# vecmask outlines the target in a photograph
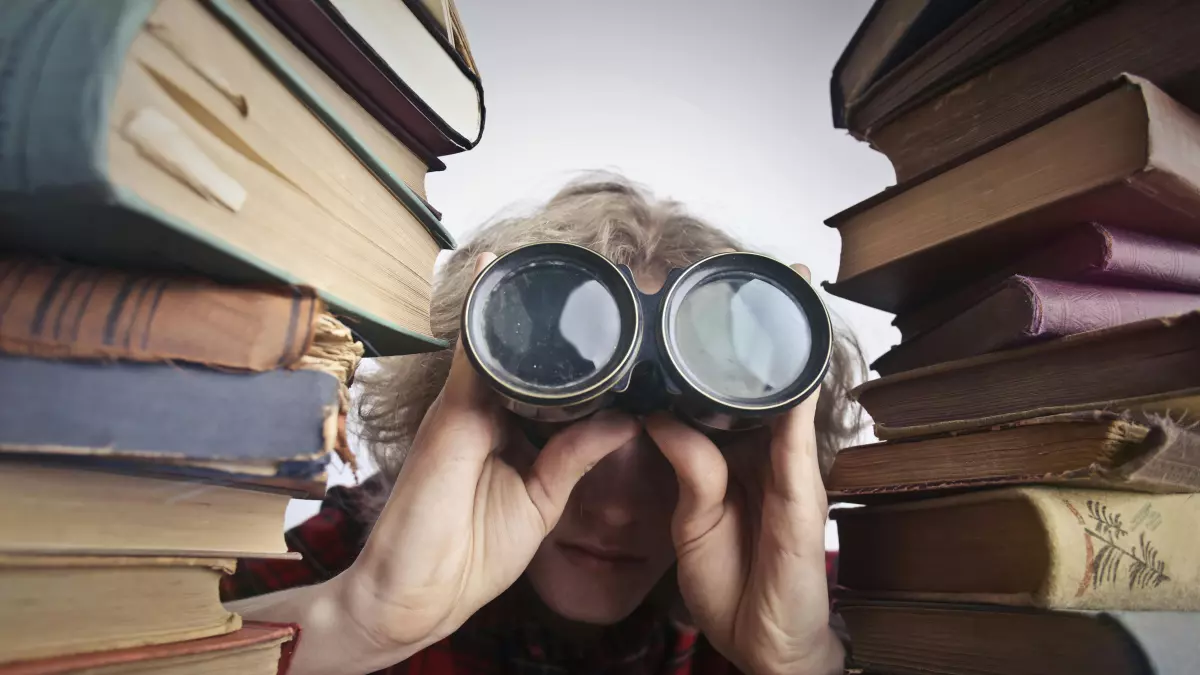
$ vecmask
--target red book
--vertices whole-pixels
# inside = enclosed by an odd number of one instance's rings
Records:
[[[982,301],[1009,277],[1017,275],[1106,286],[1191,292],[1200,292],[1200,245],[1157,237],[1133,231],[1095,223],[1086,223],[1071,229],[1045,246],[1035,250],[999,273],[896,317],[893,323],[901,332],[904,343],[956,317]]]
[[[894,347],[872,364],[873,369],[884,375],[1028,344],[1041,340],[1112,327],[1143,320],[1200,310],[1200,294],[1116,288],[1019,276],[1013,276],[976,304],[937,328]]]
[[[169,675],[173,673],[194,672],[195,664],[202,661],[214,672],[226,672],[241,675],[273,675],[284,672],[298,641],[299,631],[295,625],[245,622],[240,630],[220,636],[153,646],[98,652],[0,665],[0,675],[64,675],[70,673],[93,675],[115,675],[133,670]]]

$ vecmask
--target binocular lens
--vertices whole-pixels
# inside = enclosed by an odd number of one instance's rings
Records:
[[[535,258],[514,261],[504,269],[481,278],[473,295],[477,300],[466,308],[472,335],[465,335],[483,372],[513,390],[537,397],[562,398],[578,394],[611,376],[631,349],[633,338],[627,318],[635,313],[632,295],[619,299],[613,292],[613,282],[624,284],[618,272],[592,268],[587,262],[564,258]]]
[[[793,407],[813,391],[825,375],[832,349],[829,316],[812,287],[795,271],[772,259],[748,253],[717,254],[684,269],[671,270],[661,292],[644,294],[635,286],[632,272],[587,249],[559,242],[525,246],[500,257],[477,277],[465,301],[461,337],[467,357],[513,412],[534,421],[556,423],[576,419],[611,404],[639,414],[668,407],[706,428],[728,430],[759,424],[759,419]]]
[[[809,363],[812,349],[812,335],[807,317],[793,297],[769,281],[751,275],[735,273],[697,284],[679,300],[677,310],[667,314],[668,347],[683,376],[711,396],[726,401],[755,401],[776,396],[797,381]]]

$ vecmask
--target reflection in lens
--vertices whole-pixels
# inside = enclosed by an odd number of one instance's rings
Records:
[[[540,387],[561,387],[578,383],[593,375],[613,358],[620,338],[621,324],[617,303],[609,291],[593,276],[579,267],[561,264],[529,265],[502,280],[487,299],[483,312],[486,351],[495,365],[517,382]]]
[[[672,336],[681,367],[698,383],[718,396],[741,399],[757,399],[771,396],[792,385],[804,370],[812,351],[812,335],[807,316],[791,297],[769,282],[751,277],[731,278],[725,277],[697,285],[684,297],[674,318]]]

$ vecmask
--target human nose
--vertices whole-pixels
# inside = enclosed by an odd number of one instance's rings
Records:
[[[637,482],[641,473],[639,467],[641,450],[638,443],[634,441],[609,454],[582,478],[578,486],[581,511],[586,518],[612,528],[626,527],[633,524],[636,519],[638,510]]]

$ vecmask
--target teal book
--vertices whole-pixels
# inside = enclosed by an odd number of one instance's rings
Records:
[[[425,200],[308,84],[315,73],[245,0],[5,0],[0,9],[0,247],[100,265],[199,273],[227,283],[279,282],[314,288],[363,339],[383,355],[439,349],[445,345],[432,336],[428,318],[433,267],[438,253],[454,244]]]

